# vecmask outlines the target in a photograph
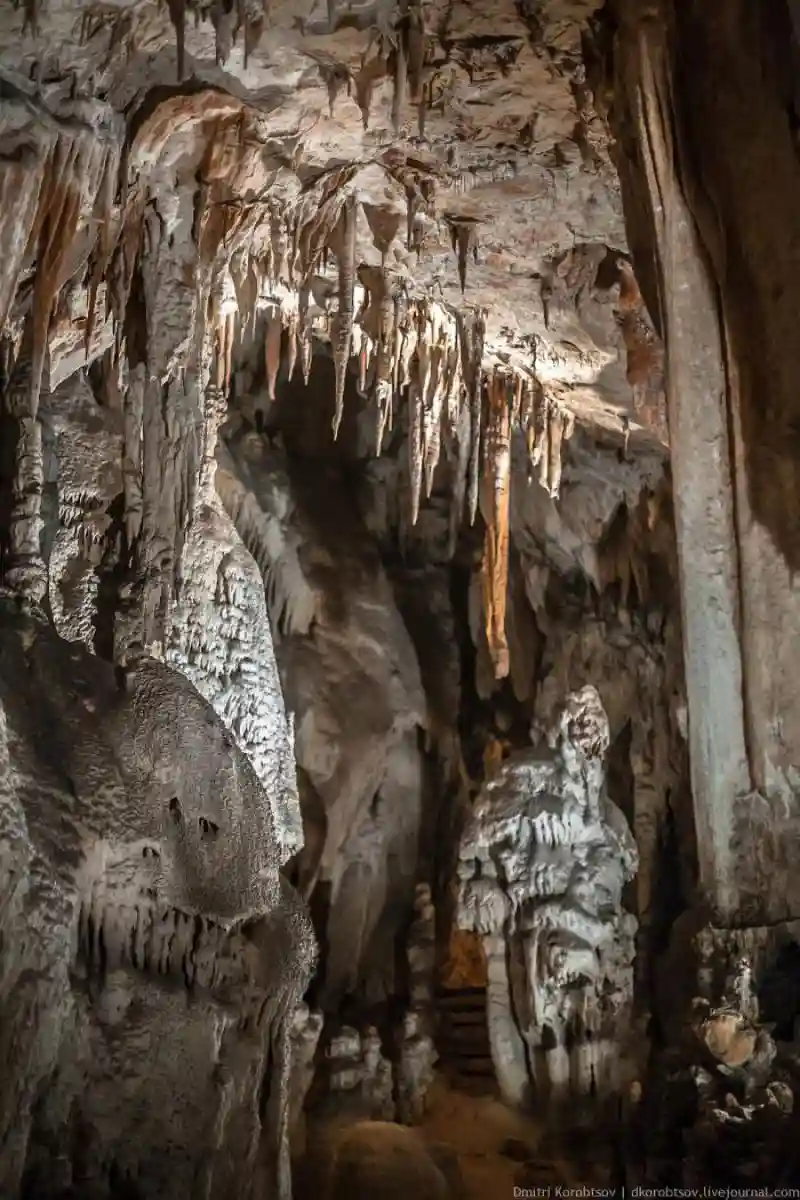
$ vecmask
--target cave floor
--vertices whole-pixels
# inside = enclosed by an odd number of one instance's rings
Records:
[[[515,1186],[597,1186],[607,1183],[613,1167],[608,1140],[588,1131],[572,1138],[557,1139],[533,1118],[516,1113],[501,1102],[497,1093],[485,1087],[466,1087],[459,1081],[448,1081],[439,1077],[428,1094],[428,1110],[419,1131],[428,1139],[443,1143],[458,1156],[464,1183],[464,1200],[490,1200],[513,1195]]]

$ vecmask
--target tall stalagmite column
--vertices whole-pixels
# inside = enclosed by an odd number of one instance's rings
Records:
[[[800,303],[800,163],[795,133],[800,102],[794,103],[798,45],[786,0],[664,0],[645,6],[633,0],[617,4],[612,112],[630,237],[648,305],[661,322],[667,349],[668,401],[680,567],[693,786],[702,888],[721,924],[765,925],[800,915],[800,876],[791,869],[792,850],[800,831],[800,565],[800,365],[795,334]]]

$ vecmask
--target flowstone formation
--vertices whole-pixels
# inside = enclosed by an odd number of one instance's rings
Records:
[[[633,995],[633,965],[636,919],[622,907],[622,890],[638,869],[638,854],[625,817],[606,794],[604,762],[609,743],[608,721],[596,690],[589,685],[568,698],[542,745],[510,755],[483,788],[460,846],[458,923],[483,935],[488,961],[488,1022],[495,1070],[507,1101],[520,1105],[535,1101],[555,1115],[574,1101],[591,1096],[601,1103],[619,1090],[625,1073],[623,1058]]]
[[[66,643],[42,620],[20,614],[15,602],[4,599],[0,613],[0,815],[2,838],[0,893],[0,1190],[4,1197],[118,1196],[125,1191],[149,1197],[289,1196],[287,1122],[292,1014],[309,979],[314,953],[310,926],[299,899],[279,875],[281,852],[268,799],[252,767],[209,706],[184,677],[152,659],[116,671],[77,643]]]

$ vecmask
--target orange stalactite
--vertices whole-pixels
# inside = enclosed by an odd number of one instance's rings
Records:
[[[510,407],[507,382],[504,376],[495,373],[488,381],[488,408],[484,447],[483,491],[486,529],[482,567],[483,605],[487,643],[496,679],[505,678],[509,672],[509,653],[505,629],[509,560],[510,445]]]

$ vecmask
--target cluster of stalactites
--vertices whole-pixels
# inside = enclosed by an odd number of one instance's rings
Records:
[[[66,120],[56,133],[42,120],[28,144],[0,164],[0,327],[7,339],[4,398],[5,410],[17,420],[16,462],[5,582],[36,603],[42,600],[46,589],[46,573],[41,556],[41,498],[44,484],[41,427],[37,420],[41,390],[49,368],[49,335],[60,291],[69,278],[93,257],[89,270],[89,311],[85,341],[90,344],[98,287],[110,253],[113,202],[119,159],[117,146]],[[29,299],[16,322],[8,320],[25,276],[32,283]],[[79,229],[94,224],[99,231],[96,242],[79,243]],[[84,257],[76,262],[76,241]],[[29,115],[35,104],[24,106]]]
[[[47,356],[49,331],[54,309],[62,287],[79,266],[71,256],[81,223],[91,220],[99,230],[97,246],[87,245],[84,262],[95,249],[89,280],[90,297],[87,343],[91,336],[97,290],[110,255],[112,240],[112,212],[119,162],[119,148],[78,128],[42,140],[46,148],[34,156],[22,154],[3,163],[0,175],[0,251],[4,257],[0,285],[0,329],[6,324],[23,273],[33,264],[32,298],[20,351],[29,369],[28,409],[34,418],[38,407],[38,395]]]
[[[364,129],[368,128],[372,101],[376,86],[384,79],[390,79],[393,88],[392,123],[398,133],[405,122],[409,103],[416,105],[419,134],[424,137],[426,116],[433,99],[433,82],[429,65],[430,38],[426,27],[424,0],[398,0],[390,18],[371,28],[369,42],[357,70],[326,55],[309,55],[317,59],[321,76],[327,88],[331,115],[337,98],[344,90],[355,99],[361,112]],[[214,27],[217,65],[226,64],[239,36],[243,32],[244,66],[258,47],[268,21],[269,0],[167,0],[169,15],[175,30],[178,82],[185,78],[185,37],[187,14],[192,12],[196,26],[202,19],[210,19]],[[337,12],[336,0],[328,0],[328,33],[333,34],[348,14]],[[93,21],[84,20],[83,35],[86,40],[106,22],[101,12]],[[123,18],[117,17],[113,24],[113,37],[130,36],[127,26],[120,28]],[[304,34],[306,22],[301,20],[297,25]]]
[[[545,396],[534,375],[506,367],[484,368],[485,314],[480,310],[455,312],[431,299],[409,297],[403,280],[380,266],[356,266],[353,233],[357,208],[352,195],[343,202],[331,240],[339,267],[338,306],[328,326],[336,376],[333,433],[338,436],[342,417],[346,374],[353,355],[357,360],[358,391],[372,400],[375,418],[375,453],[380,453],[387,431],[392,428],[400,396],[407,397],[410,522],[416,525],[423,495],[429,498],[444,445],[455,446],[457,465],[453,491],[454,516],[459,525],[465,509],[472,524],[480,504],[486,527],[482,575],[486,638],[496,678],[504,678],[510,670],[505,625],[508,572],[512,433],[517,429],[526,441],[530,471],[553,498],[559,494],[563,442],[572,432],[572,417],[559,405]],[[280,368],[290,380],[300,360],[305,383],[309,380],[314,332],[309,311],[310,286],[292,290],[303,264],[291,261],[290,247],[299,241],[288,224],[274,229],[268,253],[257,261],[236,254],[230,264],[241,330],[254,323],[257,309],[265,310],[264,360],[268,398],[274,402]],[[219,339],[225,365],[219,383],[228,386],[234,315],[230,309],[223,318]]]
[[[497,679],[508,673],[508,650],[504,632],[508,558],[511,434],[518,428],[527,440],[531,471],[553,497],[559,493],[562,440],[571,433],[570,417],[544,395],[533,374],[507,366],[485,370],[485,312],[479,309],[456,310],[428,298],[410,296],[407,279],[388,268],[389,252],[401,226],[401,212],[360,202],[353,184],[357,163],[323,173],[299,192],[241,205],[230,201],[238,192],[243,115],[230,100],[221,101],[209,115],[195,203],[196,283],[203,295],[196,312],[212,336],[211,389],[222,406],[228,397],[236,339],[257,329],[257,313],[265,312],[264,362],[268,396],[274,401],[280,368],[292,379],[298,363],[308,383],[313,347],[312,315],[325,319],[335,367],[334,437],[341,427],[347,370],[354,355],[358,358],[358,390],[374,402],[376,454],[380,452],[402,396],[408,399],[409,521],[417,523],[422,496],[430,497],[443,446],[455,451],[452,528],[457,530],[465,514],[473,524],[480,504],[486,524],[483,586],[487,639]],[[86,339],[88,351],[101,292],[117,326],[117,353],[122,350],[121,330],[137,262],[148,246],[143,231],[147,183],[122,188],[120,210],[113,208],[119,175],[119,148],[83,134],[58,134],[49,150],[19,168],[8,163],[0,183],[10,202],[0,210],[0,243],[8,252],[0,278],[0,318],[6,317],[25,266],[35,260],[33,299],[17,361],[25,368],[26,411],[35,417],[51,318],[80,221],[91,213],[100,234],[87,254],[89,305]],[[331,254],[338,265],[337,304],[333,317],[313,305],[313,290]],[[381,259],[380,266],[359,265],[357,230],[362,213]],[[153,117],[143,125],[126,161],[133,164],[165,124]]]

